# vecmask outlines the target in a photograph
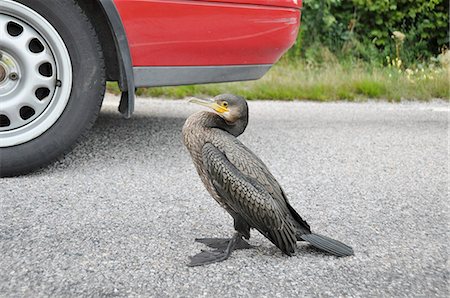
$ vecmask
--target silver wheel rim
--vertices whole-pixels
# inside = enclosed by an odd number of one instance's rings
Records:
[[[72,86],[72,65],[68,51],[62,39],[54,27],[38,13],[23,5],[9,0],[4,0],[0,9],[0,147],[9,147],[27,142],[41,135],[51,127],[59,118],[63,112],[69,100]]]

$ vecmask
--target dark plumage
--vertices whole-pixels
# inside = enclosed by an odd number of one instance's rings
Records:
[[[246,102],[243,98],[233,95],[224,94],[216,97],[212,100],[191,99],[192,102],[212,108],[216,112],[199,112],[189,117],[183,128],[184,143],[190,153],[198,173],[207,190],[216,201],[229,212],[234,219],[234,226],[237,233],[230,239],[195,239],[215,249],[211,251],[204,251],[191,258],[191,266],[203,265],[227,259],[233,249],[246,248],[252,247],[241,238],[250,239],[250,228],[255,228],[286,254],[290,255],[295,252],[297,241],[307,241],[318,248],[338,256],[345,256],[354,254],[352,248],[338,241],[312,233],[309,226],[290,205],[286,196],[281,187],[262,161],[236,138],[243,133],[248,123],[248,107]]]

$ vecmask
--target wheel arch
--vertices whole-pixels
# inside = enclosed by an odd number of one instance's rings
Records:
[[[94,26],[100,42],[105,60],[106,72],[107,81],[117,81],[122,92],[119,110],[126,118],[130,117],[134,109],[134,81],[132,61],[126,33],[119,14],[113,0],[76,0],[77,3],[87,16]]]

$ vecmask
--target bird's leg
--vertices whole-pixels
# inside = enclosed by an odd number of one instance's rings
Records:
[[[253,248],[253,246],[247,243],[243,238],[250,239],[250,227],[244,219],[240,215],[235,213],[232,211],[228,210],[232,216],[234,220],[234,226],[235,230],[240,236],[237,241],[234,249],[246,249]],[[198,238],[194,241],[202,243],[212,248],[224,251],[228,246],[231,239],[225,238]]]
[[[209,247],[219,250],[223,251],[227,248],[229,244],[232,239],[228,238],[196,238],[195,241],[201,243],[202,243]],[[251,245],[243,239],[242,240],[242,236],[237,239],[234,249],[236,250],[241,249],[249,249],[254,247],[255,246]]]
[[[215,246],[206,245],[212,247],[216,247],[216,249],[209,251],[201,250],[203,251],[194,256],[190,257],[191,261],[187,266],[198,266],[205,265],[226,260],[230,256],[232,252],[236,247],[240,240],[249,245],[248,243],[242,240],[242,236],[240,233],[236,233],[231,239],[207,239],[208,244],[212,242],[209,240],[218,240],[219,246],[212,244],[210,244]],[[225,249],[221,249],[226,241],[227,243]],[[206,244],[205,242],[199,241],[197,239],[195,240]]]

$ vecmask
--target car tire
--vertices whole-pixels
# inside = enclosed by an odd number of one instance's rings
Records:
[[[0,175],[4,177],[25,174],[47,165],[71,150],[79,138],[85,134],[95,121],[99,112],[105,91],[105,68],[101,47],[94,28],[79,6],[71,0],[3,0],[0,9],[0,29],[2,33],[0,44]]]

